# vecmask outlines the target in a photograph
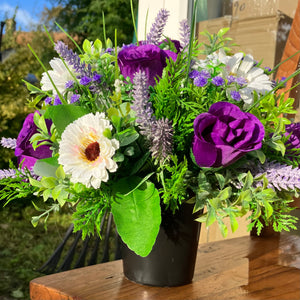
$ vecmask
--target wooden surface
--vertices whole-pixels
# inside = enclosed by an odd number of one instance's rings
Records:
[[[46,300],[50,299],[57,300],[75,300],[126,299],[135,300],[150,299],[154,300],[162,299],[166,300],[177,299],[207,299],[211,300],[224,299],[249,299],[300,300],[300,236],[289,234],[281,234],[279,238],[243,237],[203,244],[199,247],[194,279],[193,283],[181,287],[163,288],[144,286],[130,282],[122,274],[122,261],[116,261],[83,268],[37,278],[30,282],[30,292],[32,300]]]

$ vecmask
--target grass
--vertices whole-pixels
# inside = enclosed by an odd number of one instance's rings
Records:
[[[47,232],[44,228],[43,224],[39,224],[35,229],[30,222],[32,215],[38,214],[31,205],[16,205],[12,202],[9,207],[0,208],[0,300],[13,299],[29,299],[29,282],[34,278],[44,275],[37,271],[46,261],[60,242],[71,222],[70,215],[65,213],[56,214],[50,217],[47,224]]]

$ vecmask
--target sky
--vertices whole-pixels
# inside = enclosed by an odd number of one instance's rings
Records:
[[[0,21],[4,21],[7,18],[13,17],[15,10],[16,6],[18,6],[18,9],[16,17],[16,26],[17,30],[20,29],[23,31],[29,31],[32,25],[36,25],[39,21],[41,12],[43,11],[44,6],[51,7],[51,4],[49,0],[0,0]]]

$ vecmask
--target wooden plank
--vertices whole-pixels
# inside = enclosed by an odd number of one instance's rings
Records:
[[[163,288],[139,285],[124,278],[122,271],[122,261],[116,261],[83,268],[46,276],[35,279],[30,283],[31,300],[38,300],[61,299],[66,300],[123,299],[137,300],[144,299],[158,300],[163,299],[203,299],[247,299],[300,299],[300,236],[295,235],[281,234],[279,238],[271,238],[243,237],[204,244],[199,247],[194,279],[193,283],[181,287]]]

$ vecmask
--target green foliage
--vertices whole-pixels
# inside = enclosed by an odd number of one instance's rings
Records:
[[[206,37],[207,37],[209,44],[203,43],[204,47],[204,49],[201,53],[201,54],[208,55],[212,53],[221,49],[228,53],[232,51],[230,47],[236,46],[236,44],[230,44],[232,40],[232,38],[228,37],[224,37],[224,35],[228,32],[230,28],[221,28],[218,32],[218,33],[211,34],[206,30],[200,33],[202,35]]]
[[[188,172],[188,160],[184,157],[183,161],[179,162],[176,155],[172,155],[169,162],[161,167],[161,171],[158,173],[159,179],[164,187],[159,190],[160,196],[167,209],[169,209],[174,213],[179,208],[180,204],[188,199],[187,188],[189,182],[186,177]]]

